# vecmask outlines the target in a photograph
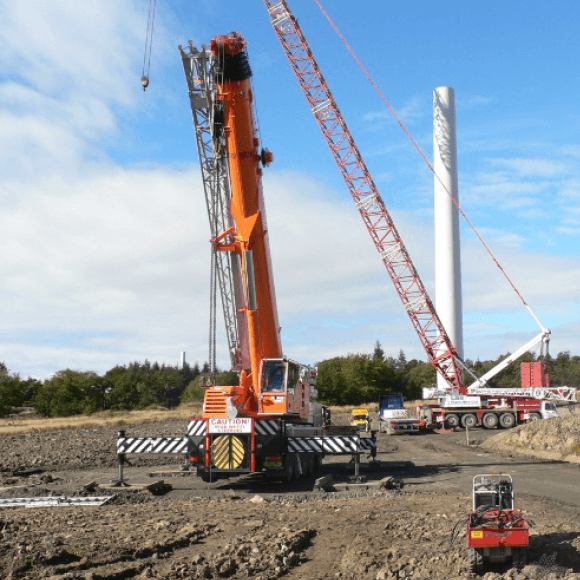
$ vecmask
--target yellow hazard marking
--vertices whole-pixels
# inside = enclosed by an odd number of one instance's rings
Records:
[[[472,531],[471,533],[471,537],[474,538],[479,539],[483,538],[483,531]]]
[[[214,465],[220,469],[236,469],[240,467],[244,461],[246,453],[244,441],[237,436],[229,435],[222,435],[215,438],[211,446],[212,457]]]

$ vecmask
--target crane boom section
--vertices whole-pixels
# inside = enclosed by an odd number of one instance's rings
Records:
[[[452,388],[463,388],[463,377],[458,355],[440,320],[390,215],[381,197],[314,57],[305,37],[285,1],[265,0],[273,27],[337,164],[370,235],[410,319],[431,362]]]
[[[227,146],[231,192],[231,214],[235,223],[234,250],[241,260],[248,318],[251,367],[253,378],[258,377],[262,358],[282,358],[282,351],[272,269],[269,250],[266,219],[261,181],[262,170],[260,164],[264,157],[258,153],[259,142],[257,135],[250,78],[251,74],[244,40],[238,35],[233,34],[228,36],[218,36],[211,41],[211,49],[222,64],[221,78],[217,83],[218,99],[223,102],[223,129]],[[217,249],[231,250],[228,244]]]

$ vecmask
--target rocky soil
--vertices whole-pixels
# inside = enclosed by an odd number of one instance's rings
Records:
[[[516,449],[536,456],[563,460],[580,464],[580,414],[570,414],[561,409],[561,418],[552,420],[537,421],[508,430],[499,432],[496,436],[486,442],[484,446],[491,449],[504,448]]]
[[[457,466],[438,470],[428,465],[420,472],[429,476],[410,479],[400,492],[358,488],[332,493],[312,491],[313,480],[287,487],[254,479],[204,484],[195,478],[165,479],[171,485],[162,496],[139,491],[117,493],[109,503],[101,506],[28,508],[0,507],[0,579],[69,579],[116,580],[136,578],[190,579],[253,578],[390,580],[402,578],[445,579],[477,578],[468,570],[463,525],[471,503],[465,485],[458,487],[448,484],[445,478],[461,471]],[[87,495],[82,485],[116,471],[115,443],[117,428],[92,428],[0,437],[0,498],[56,494]],[[534,521],[528,565],[522,570],[498,564],[480,577],[486,580],[580,578],[580,508],[539,496],[526,497],[525,507]],[[405,441],[407,455],[428,458],[438,449],[439,457],[448,448],[460,464],[483,454],[460,445],[465,436],[458,433],[457,441],[430,436],[401,439],[380,435],[382,477],[403,468],[388,458]],[[185,432],[186,421],[124,426],[130,436],[175,436]],[[152,464],[168,463],[168,457],[131,456],[129,471],[143,476]],[[42,472],[18,476],[19,469],[33,467]],[[97,487],[91,494],[110,495],[113,491]],[[449,543],[456,523],[460,532],[454,544]]]

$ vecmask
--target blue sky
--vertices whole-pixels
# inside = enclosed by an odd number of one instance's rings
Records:
[[[410,359],[425,356],[363,226],[278,43],[262,2],[158,0],[149,89],[144,94],[140,86],[148,3],[135,0],[94,0],[90,2],[26,0],[0,5],[0,245],[0,357],[13,372],[44,378],[63,368],[103,372],[117,364],[146,359],[176,364],[183,349],[191,362],[207,359],[209,236],[186,86],[177,45],[192,41],[198,46],[235,29],[248,39],[262,141],[276,155],[264,183],[283,342],[287,356],[309,363],[349,352],[370,352],[376,339],[394,357],[402,348]],[[432,90],[439,85],[453,86],[456,94],[460,201],[545,326],[552,329],[552,354],[566,350],[580,354],[580,251],[580,123],[578,74],[580,5],[570,1],[529,2],[371,2],[363,7],[339,0],[323,4],[427,155],[432,158]],[[433,292],[433,177],[311,0],[296,0],[290,3],[427,287]],[[462,250],[465,357],[484,360],[515,349],[537,333],[537,327],[472,235],[462,225]],[[218,364],[228,365],[223,333]]]

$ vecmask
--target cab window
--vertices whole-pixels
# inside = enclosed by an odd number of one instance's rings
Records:
[[[286,368],[283,361],[265,361],[263,366],[262,381],[262,392],[284,392],[285,382]]]
[[[298,385],[300,377],[300,368],[297,364],[290,362],[288,366],[288,376],[287,389],[288,393],[293,394],[295,390]]]

